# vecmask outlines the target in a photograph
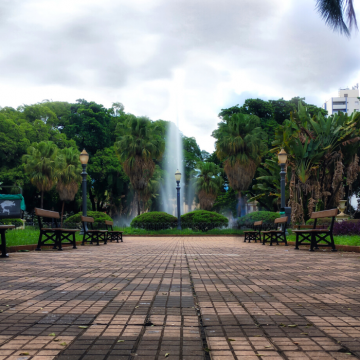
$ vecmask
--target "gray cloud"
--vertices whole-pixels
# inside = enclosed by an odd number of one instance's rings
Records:
[[[187,136],[196,136],[202,146],[211,149],[213,141],[209,136],[218,122],[217,115],[221,108],[243,102],[249,96],[273,99],[281,97],[304,96],[320,105],[326,96],[331,96],[338,87],[350,85],[358,81],[360,69],[359,37],[356,33],[350,40],[333,32],[325,26],[314,9],[314,1],[246,0],[184,0],[176,1],[154,0],[145,3],[140,0],[128,1],[65,0],[58,2],[39,0],[3,0],[0,4],[0,106],[15,106],[19,104],[40,101],[45,97],[60,100],[75,101],[71,97],[81,93],[108,106],[114,101],[122,101],[128,110],[140,115],[175,120],[174,105],[174,75],[178,69],[183,69],[183,108],[180,112],[180,126]],[[9,96],[9,88],[14,90]]]

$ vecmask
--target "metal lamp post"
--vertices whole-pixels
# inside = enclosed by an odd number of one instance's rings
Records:
[[[285,215],[285,173],[286,175],[285,169],[285,165],[287,161],[287,154],[283,148],[282,148],[280,152],[278,154],[278,160],[280,164],[281,168],[280,174],[281,178],[281,184],[280,182],[281,188],[281,207],[280,211],[284,213]]]
[[[80,155],[80,161],[82,165],[83,170],[81,174],[83,179],[82,182],[82,210],[83,216],[87,216],[87,174],[86,169],[89,158],[89,154],[87,153],[85,149],[84,148]],[[81,234],[83,234],[83,227],[80,233]],[[87,231],[87,225],[85,222],[85,227]]]
[[[180,230],[181,230],[180,210],[180,186],[181,174],[179,170],[176,170],[175,174],[175,178],[177,185],[176,190],[177,188],[177,208],[178,220],[178,224],[177,229]]]

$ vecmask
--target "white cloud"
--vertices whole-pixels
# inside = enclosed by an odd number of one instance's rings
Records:
[[[106,0],[65,0],[61,1],[35,0],[3,0],[0,5],[0,106],[17,106],[23,103],[33,103],[47,99],[69,101],[84,98],[109,106],[116,101],[123,102],[126,110],[137,115],[146,115],[153,119],[179,120],[180,128],[186,136],[195,136],[202,148],[212,152],[214,140],[210,136],[218,121],[217,116],[220,109],[240,103],[249,96],[267,98],[303,96],[319,105],[327,98],[335,94],[339,87],[349,86],[359,81],[360,70],[359,35],[355,33],[350,40],[331,31],[314,11],[314,0],[297,1],[263,0],[228,0],[224,2],[217,0],[181,0],[177,1],[153,0],[118,1]],[[360,17],[360,4],[356,1],[357,11]]]

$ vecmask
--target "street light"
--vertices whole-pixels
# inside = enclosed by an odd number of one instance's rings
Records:
[[[280,152],[278,154],[278,160],[280,164],[281,168],[280,174],[281,178],[281,207],[280,211],[284,213],[285,213],[285,173],[286,175],[285,169],[285,165],[287,161],[287,154],[283,148],[282,148]]]
[[[180,210],[180,186],[181,174],[179,170],[176,170],[175,174],[175,178],[177,185],[176,190],[177,188],[177,206],[178,220],[178,224],[177,229],[180,230],[181,230]]]
[[[82,210],[83,216],[87,216],[87,176],[86,169],[89,158],[89,154],[87,153],[85,149],[83,149],[83,150],[80,154],[79,158],[82,165],[83,170],[81,174],[83,179],[82,182],[82,195],[83,199]],[[87,223],[85,223],[85,228],[87,231]],[[81,234],[83,234],[83,227],[80,233]]]

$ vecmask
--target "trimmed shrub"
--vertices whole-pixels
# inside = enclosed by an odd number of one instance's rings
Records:
[[[15,225],[15,227],[21,227],[23,225],[23,221],[22,223],[21,219],[1,219],[0,222],[1,224],[6,225]]]
[[[317,225],[330,225],[332,220],[332,218],[321,218],[317,219]],[[315,220],[314,219],[310,219],[306,221],[306,225],[311,225],[311,226],[313,225]]]
[[[274,224],[275,219],[279,218],[280,214],[275,212],[265,211],[257,211],[246,215],[238,219],[238,224],[241,228],[241,226],[246,226],[253,225],[254,222],[258,221],[263,220],[263,224]]]
[[[181,216],[182,228],[190,228],[205,231],[216,228],[220,228],[228,226],[228,219],[224,216],[218,213],[204,210],[196,210],[191,212],[190,212]]]
[[[333,234],[336,235],[360,235],[360,221],[357,221],[345,220],[343,221],[334,223]]]
[[[102,212],[94,211],[88,211],[86,216],[94,218],[94,225],[95,227],[100,224],[103,224],[105,220],[113,221],[112,220],[112,218],[108,215]],[[81,223],[81,220],[82,212],[80,212],[76,214],[67,218],[64,222],[64,224],[68,224]]]
[[[176,217],[165,212],[159,212],[153,211],[155,212],[150,212],[144,213],[134,218],[131,222],[130,226],[134,228],[143,228],[149,230],[166,229],[176,227],[177,223],[177,219]]]

